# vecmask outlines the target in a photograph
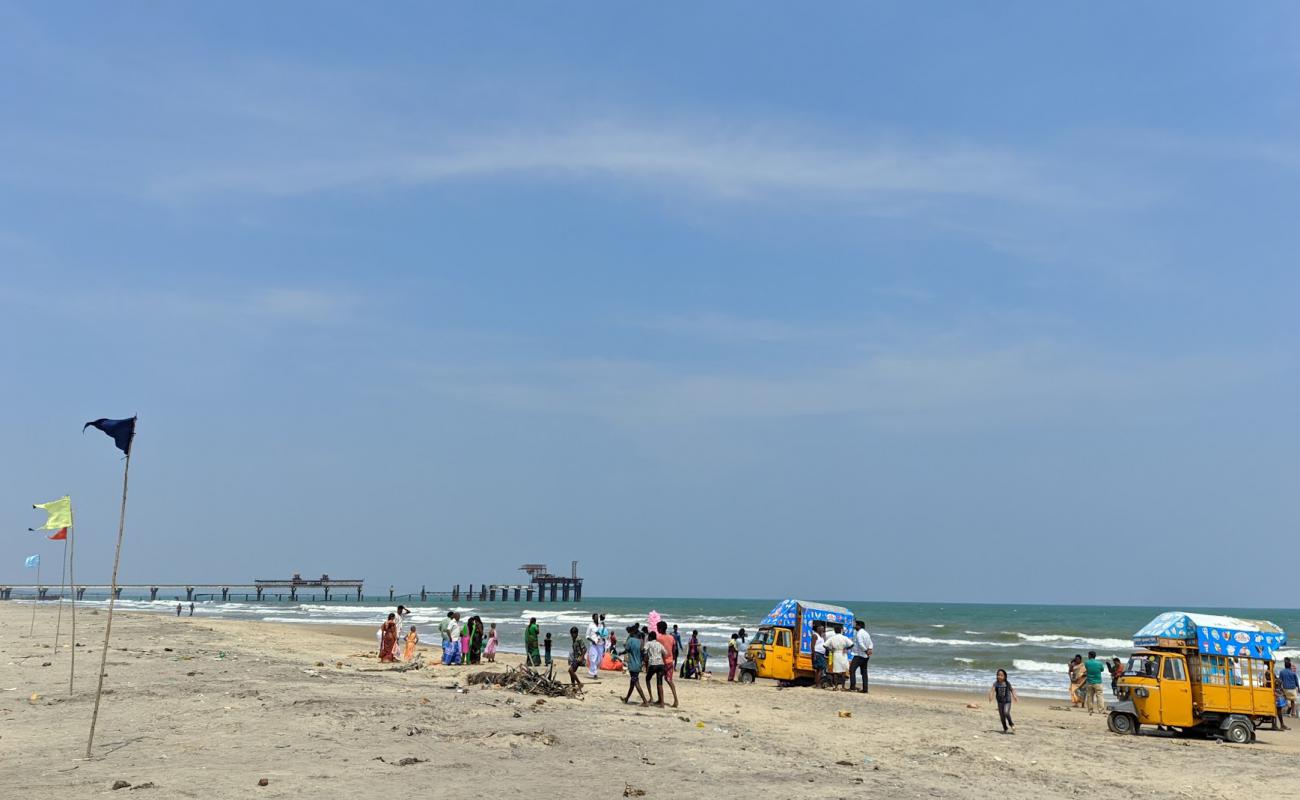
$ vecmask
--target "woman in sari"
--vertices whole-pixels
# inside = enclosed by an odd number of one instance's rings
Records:
[[[495,654],[498,644],[498,639],[496,627],[496,623],[492,622],[487,637],[487,641],[484,654],[488,663],[495,663]]]
[[[476,615],[469,620],[469,648],[470,658],[469,663],[474,664],[480,664],[484,644],[482,622],[480,617]]]
[[[379,658],[381,662],[391,662],[395,660],[395,650],[397,642],[398,633],[395,613],[390,613],[381,627]]]
[[[700,658],[700,645],[698,637],[698,630],[694,630],[688,642],[686,663],[682,671],[682,678],[699,678],[701,673]]]
[[[411,626],[409,632],[405,638],[405,647],[402,660],[408,662],[413,660],[419,639],[415,626]]]
[[[467,621],[462,628],[460,654],[460,664],[470,664],[470,659],[469,647],[470,645],[470,630],[472,623],[472,619]],[[457,619],[459,619],[459,612],[457,612]]]
[[[1077,655],[1070,661],[1069,673],[1071,686],[1070,690],[1072,706],[1084,707],[1084,687],[1086,679],[1086,671],[1083,665],[1082,655]]]

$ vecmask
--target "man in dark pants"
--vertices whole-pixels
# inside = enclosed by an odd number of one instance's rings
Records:
[[[850,690],[856,690],[856,678],[859,668],[861,672],[863,686],[861,692],[868,693],[868,665],[869,659],[873,652],[873,642],[861,619],[855,620],[854,653],[849,670]]]

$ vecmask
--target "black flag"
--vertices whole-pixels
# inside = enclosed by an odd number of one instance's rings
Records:
[[[114,420],[101,418],[87,423],[83,426],[83,432],[88,427],[95,427],[114,439],[116,447],[129,456],[135,431],[136,417],[126,419]]]

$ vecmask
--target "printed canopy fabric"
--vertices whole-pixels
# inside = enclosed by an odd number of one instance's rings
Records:
[[[761,626],[772,626],[793,628],[796,624],[799,606],[803,608],[804,613],[800,629],[800,652],[806,654],[812,651],[812,624],[820,621],[842,624],[847,630],[853,627],[854,613],[842,607],[787,598],[780,603],[760,622]]]
[[[1279,626],[1267,621],[1244,620],[1231,617],[1180,612],[1167,612],[1158,616],[1136,633],[1133,640],[1136,647],[1155,645],[1159,639],[1195,640],[1199,651],[1206,654],[1233,656],[1245,656],[1272,660],[1276,650],[1287,644],[1287,635]]]

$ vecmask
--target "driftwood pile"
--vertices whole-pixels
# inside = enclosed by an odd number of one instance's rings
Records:
[[[581,692],[581,688],[554,680],[554,666],[545,674],[524,666],[517,668],[511,668],[504,672],[480,672],[471,674],[466,678],[469,685],[490,685],[513,689],[517,692],[548,697],[578,697]]]

